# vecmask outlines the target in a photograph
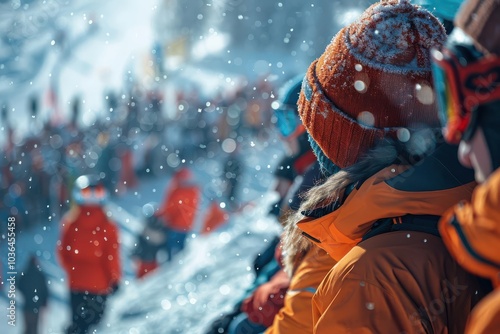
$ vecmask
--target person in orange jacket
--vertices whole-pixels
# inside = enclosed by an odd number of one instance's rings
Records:
[[[59,260],[66,273],[70,291],[71,318],[72,322],[65,332],[71,334],[89,333],[100,321],[105,311],[107,298],[118,289],[121,276],[121,269],[119,249],[119,235],[117,227],[108,217],[103,207],[107,197],[107,193],[98,176],[89,175],[79,176],[75,182],[73,193],[75,205],[61,220],[61,231],[60,238],[57,244],[57,252]]]
[[[283,306],[275,316],[272,323],[265,332],[266,334],[313,333],[312,322],[312,315],[311,308],[312,298],[317,288],[331,268],[334,266],[335,262],[325,251],[312,244],[307,251],[297,262],[297,266],[292,273],[287,273],[291,279],[283,302]]]
[[[495,289],[475,307],[469,319],[465,333],[472,334],[500,333],[500,254],[497,246],[500,241],[500,42],[500,21],[500,1],[487,1],[467,0],[455,17],[455,25],[470,38],[467,40],[450,37],[446,45],[433,53],[433,66],[441,117],[444,127],[445,138],[449,143],[459,144],[459,159],[463,165],[474,169],[476,179],[480,184],[475,190],[470,202],[462,201],[444,214],[438,226],[444,241],[451,253],[462,266],[471,272],[491,280]]]
[[[195,184],[192,172],[187,167],[183,167],[175,172],[164,197],[164,199],[158,215],[163,221],[166,227],[166,249],[169,262],[178,253],[184,249],[187,234],[192,230],[198,209],[200,198],[200,188]]]
[[[312,242],[329,254],[337,262],[318,287],[312,299],[312,327],[314,333],[462,333],[465,327],[465,319],[482,294],[482,288],[477,278],[460,267],[447,251],[438,233],[437,224],[440,215],[455,201],[470,198],[475,184],[472,173],[458,163],[456,147],[445,144],[440,135],[440,127],[432,92],[430,50],[443,44],[446,38],[444,27],[431,13],[405,0],[386,0],[371,5],[356,21],[342,29],[334,38],[321,57],[312,63],[304,79],[299,101],[299,113],[309,135],[312,147],[322,167],[331,176],[324,182],[309,191],[296,215],[292,218],[288,244],[296,247],[285,250],[290,253],[300,253],[303,243]]]

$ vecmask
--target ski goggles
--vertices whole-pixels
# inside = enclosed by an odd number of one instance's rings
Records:
[[[287,137],[294,133],[296,129],[301,123],[297,112],[296,107],[288,105],[283,105],[273,111],[276,118],[276,126],[283,137]]]
[[[475,110],[482,105],[500,99],[500,57],[479,57],[471,62],[466,62],[473,54],[478,55],[478,51],[471,46],[462,46],[450,48],[443,47],[439,50],[433,50],[431,54],[434,85],[437,99],[439,118],[444,129],[443,133],[446,141],[453,144],[457,144],[462,140],[467,141],[471,139],[477,126],[477,116]]]
[[[75,188],[73,191],[73,197],[75,202],[79,205],[100,205],[104,204],[108,197],[107,190],[101,185],[96,186],[88,187],[82,189]]]

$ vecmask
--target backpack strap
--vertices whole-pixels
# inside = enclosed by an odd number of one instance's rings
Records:
[[[441,216],[429,215],[413,215],[410,214],[399,217],[387,218],[382,218],[375,222],[370,230],[363,236],[362,241],[363,241],[380,234],[396,231],[413,231],[426,233],[441,237],[438,230],[438,223]]]

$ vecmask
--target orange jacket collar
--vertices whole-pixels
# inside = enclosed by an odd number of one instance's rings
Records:
[[[380,171],[364,182],[358,189],[354,189],[338,209],[320,218],[306,218],[298,223],[298,227],[308,235],[317,240],[317,244],[327,252],[338,262],[350,249],[356,245],[369,230],[374,222],[382,218],[399,217],[407,214],[420,215],[442,215],[445,210],[461,200],[470,198],[475,183],[443,190],[414,192],[398,190],[388,185],[385,181],[395,177],[410,167],[392,165]]]
[[[487,182],[477,187],[470,203],[466,202],[459,203],[447,212],[440,221],[439,226],[440,232],[447,247],[459,263],[468,270],[478,275],[491,279],[496,286],[500,288],[500,255],[497,248],[500,238],[500,169],[491,175]]]

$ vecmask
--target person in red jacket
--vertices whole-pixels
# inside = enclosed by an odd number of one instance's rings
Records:
[[[75,205],[62,219],[60,239],[57,245],[57,253],[61,264],[66,273],[69,285],[72,322],[65,332],[69,334],[76,334],[89,333],[92,327],[99,323],[105,310],[107,298],[118,289],[121,276],[121,270],[119,250],[119,235],[117,227],[108,217],[103,207],[107,197],[107,193],[98,176],[84,175],[76,179],[73,194]]]
[[[158,216],[162,219],[166,227],[166,249],[169,262],[177,253],[184,249],[187,234],[192,230],[198,209],[200,195],[200,191],[198,187],[194,182],[192,173],[187,167],[183,167],[176,171],[168,188]]]
[[[449,38],[447,44],[433,53],[433,68],[441,119],[443,123],[445,137],[448,142],[459,145],[459,159],[464,166],[474,169],[476,181],[481,184],[475,189],[471,201],[463,201],[456,205],[445,213],[439,223],[439,229],[446,246],[459,263],[468,271],[491,280],[495,289],[474,308],[468,320],[465,334],[500,333],[500,255],[498,248],[500,237],[500,36],[500,24],[498,20],[500,16],[500,0],[487,1],[467,0],[454,18],[457,29],[461,29],[470,39]]]

